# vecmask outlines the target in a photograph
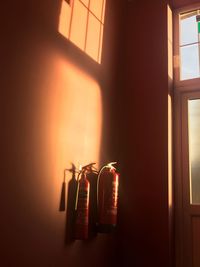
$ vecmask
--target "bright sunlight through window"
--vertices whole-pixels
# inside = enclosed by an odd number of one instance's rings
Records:
[[[104,22],[105,8],[105,4],[106,0],[62,0],[62,4],[60,16],[59,28],[59,32],[67,38],[92,58],[99,63],[101,63],[101,52],[103,37]]]
[[[196,10],[188,13],[184,13],[180,15],[180,55],[181,65],[180,63],[181,69],[180,67],[181,80],[186,80],[200,77],[200,10]]]

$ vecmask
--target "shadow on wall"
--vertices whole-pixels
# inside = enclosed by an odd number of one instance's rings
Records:
[[[78,174],[76,175],[77,172],[74,164],[72,164],[72,168],[70,169],[66,169],[64,172],[64,179],[62,185],[60,202],[59,211],[64,212],[66,211],[66,222],[65,245],[69,245],[75,241],[75,229],[76,211],[75,207],[76,207],[77,196],[78,182]],[[87,178],[90,184],[89,205],[89,214],[88,223],[89,221],[88,230],[88,240],[85,240],[89,242],[93,239],[93,238],[97,236],[97,230],[96,226],[97,220],[97,180],[98,174],[95,172],[90,172],[87,174]],[[67,172],[71,172],[71,178],[68,183],[67,188],[67,193],[66,190],[66,182]],[[66,192],[67,194],[67,202],[66,199]]]
[[[69,180],[68,185],[67,199],[66,217],[65,244],[69,244],[73,242],[74,240],[74,233],[75,215],[76,215],[75,212],[76,199],[77,189],[78,185],[76,177],[76,168],[74,164],[72,164],[72,166],[71,170],[68,170],[71,172],[72,178]],[[64,196],[64,201],[65,201],[63,204],[65,204],[66,203],[65,197]],[[60,210],[61,211],[65,211],[65,207],[64,209]],[[61,200],[62,198],[63,196],[61,196]]]

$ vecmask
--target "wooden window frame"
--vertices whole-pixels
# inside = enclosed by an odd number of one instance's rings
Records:
[[[175,90],[184,91],[188,91],[199,90],[200,86],[200,77],[186,80],[180,80],[180,32],[179,17],[180,13],[188,12],[192,11],[196,9],[200,9],[200,3],[199,3],[177,9],[174,12],[173,18],[174,20],[174,86]]]
[[[175,93],[175,107],[174,105],[175,117],[174,125],[175,131],[174,139],[175,149],[174,153],[175,163],[175,233],[176,255],[176,266],[179,267],[193,266],[192,263],[192,247],[193,249],[191,233],[192,225],[191,219],[194,217],[199,216],[200,212],[200,205],[191,203],[190,198],[190,183],[189,170],[190,166],[189,159],[189,147],[188,136],[189,132],[188,125],[188,100],[200,99],[200,84],[199,86],[199,90],[188,90],[190,91],[176,90]]]
[[[185,12],[189,12],[200,8],[200,3],[198,3],[174,10],[173,15],[173,24],[174,34],[173,39],[174,43],[173,47],[174,81],[173,79],[174,87],[174,138],[174,171],[175,207],[175,238],[176,262],[175,266],[178,267],[192,266],[192,262],[191,253],[192,243],[190,235],[188,231],[185,232],[185,226],[187,225],[188,229],[191,229],[191,222],[188,217],[184,217],[185,211],[192,216],[195,216],[200,210],[200,206],[189,204],[190,194],[190,188],[188,182],[188,170],[189,166],[188,149],[188,132],[182,129],[187,129],[187,107],[186,102],[189,99],[195,99],[197,95],[200,96],[200,78],[195,78],[187,80],[180,80],[180,54],[179,15]]]

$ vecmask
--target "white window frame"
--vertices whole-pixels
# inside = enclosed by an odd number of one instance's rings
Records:
[[[179,32],[180,26],[180,21],[179,17],[181,13],[188,12],[198,9],[200,9],[200,3],[199,3],[177,9],[174,12],[174,60],[174,86],[175,90],[184,91],[188,91],[199,90],[200,88],[200,77],[186,80],[181,80],[180,77],[180,30]]]
[[[190,233],[184,229],[191,229],[191,221],[189,216],[190,215],[198,209],[198,214],[200,214],[200,206],[189,205],[184,198],[187,194],[187,200],[189,199],[190,193],[188,183],[186,184],[188,177],[182,175],[188,175],[188,171],[187,169],[189,165],[187,149],[188,149],[188,138],[186,137],[187,133],[182,130],[186,128],[187,120],[187,114],[186,105],[184,106],[185,101],[190,98],[192,99],[199,95],[200,89],[200,78],[195,78],[187,80],[180,80],[180,40],[179,29],[180,21],[179,17],[181,13],[189,12],[200,8],[200,0],[199,3],[177,9],[173,11],[173,26],[174,31],[173,40],[173,54],[174,74],[173,78],[174,96],[174,164],[174,186],[175,216],[175,244],[176,254],[175,259],[177,267],[192,266],[192,246]],[[186,218],[185,210],[185,205],[188,205],[186,209],[192,213],[188,215]],[[186,188],[188,192],[184,192]]]

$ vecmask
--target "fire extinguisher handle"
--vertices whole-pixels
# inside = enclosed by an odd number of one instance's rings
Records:
[[[78,183],[80,175],[82,172],[82,170],[78,172],[77,181],[78,182],[77,187],[76,193],[75,204],[75,210],[77,210],[78,201],[79,189],[79,181]]]
[[[79,182],[77,185],[76,197],[75,202],[75,210],[77,210],[78,201],[79,189]]]
[[[93,163],[88,164],[82,167],[80,171],[78,172],[77,181],[79,181],[79,177],[80,177],[81,174],[86,174],[84,173],[90,170],[92,170],[93,167],[96,163],[93,162]],[[79,190],[79,186],[80,188],[79,182],[78,183],[76,195],[75,208],[75,210],[77,210],[78,200]]]

